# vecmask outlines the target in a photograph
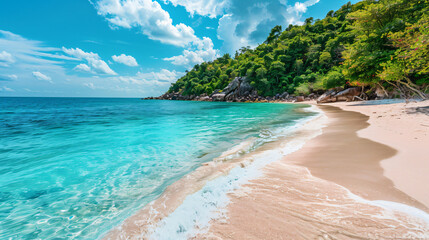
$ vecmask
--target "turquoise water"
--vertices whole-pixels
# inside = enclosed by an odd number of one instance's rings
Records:
[[[162,193],[166,187],[196,168],[203,162],[209,161],[226,150],[251,137],[261,139],[260,144],[273,138],[274,130],[290,126],[311,114],[296,110],[303,106],[282,104],[254,103],[225,103],[142,100],[136,99],[32,98],[0,98],[0,239],[96,239]]]

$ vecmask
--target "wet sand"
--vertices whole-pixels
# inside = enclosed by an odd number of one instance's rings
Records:
[[[357,132],[371,125],[367,122],[369,117],[357,112],[340,110],[339,108],[327,105],[319,106],[327,115],[330,120],[329,124],[324,130],[322,135],[306,144],[304,148],[297,152],[288,156],[287,160],[298,165],[302,165],[309,169],[312,175],[326,180],[334,182],[348,189],[355,194],[369,200],[386,200],[405,204],[416,207],[429,212],[429,210],[426,206],[394,187],[393,182],[383,174],[384,171],[380,164],[382,160],[390,158],[397,154],[397,150],[386,145],[358,136]]]
[[[264,168],[264,176],[252,181],[243,188],[230,194],[231,203],[227,207],[227,218],[213,221],[207,234],[198,236],[194,239],[398,239],[429,238],[429,223],[415,216],[414,209],[406,206],[412,206],[427,212],[428,208],[423,204],[395,187],[393,182],[383,174],[384,170],[380,165],[381,160],[392,158],[398,151],[386,145],[359,136],[356,132],[369,127],[368,121],[369,117],[356,112],[344,111],[332,106],[319,106],[329,118],[329,123],[323,130],[323,134],[309,141],[303,148]],[[421,181],[420,190],[424,189],[426,184]],[[396,207],[391,208],[392,202],[401,203],[406,205],[392,204]]]
[[[395,155],[381,161],[381,166],[383,169],[383,174],[392,181],[395,187],[419,201],[429,208],[429,188],[427,184],[429,180],[429,102],[429,101],[416,102],[385,104],[374,104],[374,102],[342,102],[331,104],[345,110],[350,111],[359,112],[369,116],[368,127],[359,131],[358,135],[389,146],[397,150]]]

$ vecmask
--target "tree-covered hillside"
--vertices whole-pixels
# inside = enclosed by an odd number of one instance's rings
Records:
[[[387,93],[394,91],[404,96],[415,95],[425,98],[429,82],[429,0],[366,0],[353,5],[349,3],[343,6],[337,11],[330,11],[323,20],[306,19],[304,25],[300,26],[289,25],[283,32],[281,26],[274,27],[264,43],[253,49],[244,46],[232,58],[228,53],[212,62],[207,62],[197,65],[170,87],[169,92],[177,92],[183,95],[193,95],[210,94],[214,91],[224,89],[234,77],[246,76],[251,80],[251,84],[261,96],[271,96],[285,92],[305,95],[311,92],[321,92],[334,87],[361,86],[368,90],[378,88]]]

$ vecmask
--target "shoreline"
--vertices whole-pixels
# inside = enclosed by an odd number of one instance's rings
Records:
[[[338,184],[346,188],[356,195],[368,200],[385,200],[404,204],[415,207],[429,213],[429,207],[411,196],[396,188],[392,180],[385,176],[381,163],[387,159],[396,157],[401,148],[398,149],[374,140],[366,135],[361,136],[358,133],[362,131],[367,131],[371,132],[375,129],[367,129],[372,126],[368,121],[370,117],[359,112],[343,109],[333,105],[321,105],[320,107],[327,115],[330,120],[330,124],[322,130],[324,133],[316,139],[307,143],[305,148],[298,152],[289,156],[289,162],[305,167],[310,171],[313,176]],[[420,187],[418,192],[424,192],[424,188]],[[423,177],[420,182],[425,182]],[[385,138],[385,135],[378,138]]]
[[[321,133],[320,129],[324,116],[316,107],[304,104],[308,106],[305,111],[313,111],[319,114],[306,118],[292,126],[286,128],[286,135],[283,139],[267,143],[255,150],[244,154],[239,157],[234,157],[234,155],[246,147],[249,142],[245,141],[233,147],[211,161],[204,163],[195,170],[172,184],[163,192],[161,196],[137,211],[134,215],[124,220],[120,225],[115,227],[105,234],[101,239],[148,239],[156,233],[156,229],[163,226],[162,221],[181,211],[186,216],[195,214],[195,209],[187,209],[184,213],[182,207],[187,205],[186,201],[193,197],[198,199],[200,203],[216,207],[210,212],[206,212],[196,218],[204,218],[208,219],[207,223],[213,217],[221,217],[222,213],[216,211],[223,209],[228,202],[226,194],[238,188],[247,181],[245,178],[250,179],[257,177],[260,173],[260,169],[271,161],[279,160],[282,156],[299,149],[306,142],[308,137],[313,137]],[[207,201],[205,192],[214,192],[215,198]],[[205,189],[208,185],[214,186],[224,184],[223,189]],[[304,127],[309,129],[300,137],[296,135],[296,131],[300,131]],[[177,236],[170,238],[154,238],[157,239],[177,239]],[[180,219],[182,222],[177,227],[181,228],[184,221]],[[171,232],[176,232],[176,229],[167,229]],[[190,208],[196,208],[195,203]],[[267,157],[272,159],[264,161]],[[320,124],[315,124],[318,120]],[[222,190],[219,194],[218,190]],[[198,226],[194,230],[202,226]]]
[[[429,238],[429,214],[426,206],[394,187],[393,182],[384,176],[379,162],[396,156],[396,150],[386,145],[358,136],[360,132],[368,128],[367,116],[359,113],[344,111],[330,105],[321,106],[328,116],[329,122],[322,134],[306,143],[303,148],[264,168],[264,176],[252,181],[241,189],[229,194],[231,202],[226,209],[227,217],[221,221],[212,221],[208,233],[195,237],[195,239],[357,239],[402,238]],[[371,161],[360,161],[360,157],[348,157],[334,154],[346,151],[345,145],[350,148],[348,153],[366,155]],[[361,144],[374,148],[369,153],[364,149],[358,149]],[[420,190],[424,192],[424,182],[420,182]],[[332,138],[336,136],[341,139]]]
[[[390,146],[398,151],[393,157],[382,160],[380,164],[384,171],[383,174],[394,183],[394,187],[414,198],[429,208],[429,190],[425,189],[424,183],[429,183],[429,174],[427,174],[429,167],[429,149],[427,145],[429,142],[429,100],[417,102],[413,101],[408,103],[402,102],[383,105],[371,105],[372,101],[368,104],[357,102],[341,102],[330,104],[345,110],[359,112],[370,117],[368,118],[369,127],[359,131],[357,135]]]
[[[326,136],[327,130],[332,123],[333,116],[328,116],[329,122],[327,127],[323,128],[323,133],[309,141],[305,140],[303,148],[286,156],[289,160],[285,164],[284,159],[277,159],[260,167],[264,172],[262,176],[255,176],[245,181],[238,187],[228,189],[227,200],[222,204],[216,203],[217,214],[215,218],[205,220],[209,230],[209,234],[197,235],[196,239],[215,239],[219,237],[223,239],[238,239],[227,233],[236,233],[238,229],[248,229],[243,234],[250,230],[255,222],[264,226],[264,222],[259,222],[253,218],[260,213],[266,213],[258,217],[269,219],[274,219],[271,224],[275,225],[279,223],[286,224],[277,217],[290,217],[294,219],[293,215],[286,216],[278,215],[277,212],[286,213],[275,207],[276,211],[269,213],[269,209],[260,211],[265,207],[257,204],[260,200],[265,205],[269,206],[288,198],[283,195],[280,199],[274,198],[274,202],[264,196],[278,193],[278,189],[262,184],[264,190],[270,189],[269,193],[265,192],[263,197],[253,193],[259,188],[251,189],[253,185],[261,186],[261,179],[275,186],[281,185],[280,179],[285,172],[289,174],[289,178],[298,180],[293,174],[299,173],[306,181],[315,181],[322,188],[329,186],[325,191],[329,192],[333,188],[332,196],[326,195],[327,198],[334,196],[344,200],[349,205],[353,197],[359,205],[364,205],[369,214],[371,212],[380,217],[380,209],[388,210],[391,214],[395,215],[394,221],[403,224],[405,219],[409,217],[387,205],[397,202],[404,203],[408,205],[397,205],[393,207],[406,208],[412,206],[427,211],[427,207],[401,191],[396,189],[396,183],[384,178],[383,171],[380,165],[373,177],[374,182],[380,181],[380,175],[383,183],[377,188],[383,192],[368,191],[369,188],[356,188],[359,177],[341,182],[345,176],[328,174],[325,170],[337,165],[338,161],[326,166],[319,166],[313,162],[300,162],[295,160],[307,150],[316,139]],[[245,169],[254,164],[254,160],[248,160],[253,156],[245,156],[244,159],[239,159],[229,162],[223,163],[221,167],[214,163],[215,161],[207,163],[198,169],[167,188],[160,198],[146,206],[133,216],[125,220],[121,226],[117,227],[104,236],[104,239],[115,239],[121,237],[127,237],[131,239],[140,238],[146,239],[154,233],[154,226],[160,222],[171,217],[178,209],[183,208],[184,202],[192,195],[203,189],[208,183],[229,175],[237,167]],[[370,170],[385,158],[391,158],[397,155],[396,150],[385,145],[368,140],[368,146],[375,144],[383,147],[383,156],[366,170]],[[429,229],[429,222],[419,222],[417,217],[410,224],[421,233]],[[368,119],[363,114],[359,120],[361,123],[355,131],[360,133],[371,124],[365,124]],[[282,144],[278,142],[269,146],[264,147],[259,151],[264,151],[278,147]],[[306,226],[299,219],[295,220],[303,226],[294,226],[290,230]],[[379,202],[377,207],[371,200],[382,200],[390,200]],[[368,221],[376,225],[373,218],[359,221]],[[331,107],[320,106],[326,112]],[[189,208],[181,213],[185,214],[193,209]],[[423,214],[414,208],[408,211],[417,211],[417,214]],[[386,232],[380,232],[378,236],[385,236]],[[303,133],[297,134],[294,138],[307,134]],[[319,121],[318,125],[319,129],[324,123]],[[285,234],[284,229],[277,233]],[[323,205],[323,200],[319,199],[319,203]],[[242,206],[249,206],[244,211]],[[351,209],[344,209],[345,214]],[[262,234],[267,230],[260,229]],[[242,235],[248,237],[252,239],[251,235]],[[270,239],[279,237],[273,235]],[[294,206],[285,204],[289,208]],[[339,133],[332,132],[333,136]],[[375,153],[381,150],[376,148]],[[271,168],[271,173],[266,171]],[[323,229],[323,225],[318,227]]]

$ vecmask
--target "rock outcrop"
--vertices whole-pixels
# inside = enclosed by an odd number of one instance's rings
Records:
[[[223,98],[227,101],[232,101],[251,100],[245,98],[249,98],[253,88],[250,84],[250,80],[248,78],[244,77],[237,77],[232,81],[231,81],[227,87],[223,89],[222,93],[225,94],[225,98]]]
[[[248,78],[244,77],[237,77],[226,87],[222,90],[216,89],[211,95],[203,94],[199,96],[192,95],[188,96],[184,96],[179,93],[166,93],[158,97],[150,97],[145,99],[181,100],[208,101],[218,101],[241,102],[300,102],[313,100],[317,100],[317,103],[325,103],[341,101],[352,101],[357,99],[355,98],[361,94],[361,89],[356,87],[347,89],[339,88],[330,89],[320,96],[315,93],[312,93],[307,96],[294,96],[286,92],[270,97],[259,96],[257,90],[252,87]]]
[[[331,89],[326,92],[323,94],[318,98],[317,99],[317,103],[325,103],[341,101],[353,101],[355,97],[361,94],[361,92],[359,88],[350,88],[343,90],[339,88],[334,88],[336,89]]]
[[[225,96],[227,96],[223,93],[217,93],[213,95],[212,96],[212,100],[215,101],[223,101],[225,100]]]
[[[356,88],[349,88],[345,90],[339,92],[333,97],[337,98],[337,102],[339,98],[340,99],[343,100],[345,97],[346,101],[353,101],[355,97],[360,95],[361,93],[360,89],[355,87]]]
[[[193,95],[185,96],[177,92],[170,93],[166,93],[158,97],[150,97],[145,99],[179,100],[208,101],[218,101],[241,102],[300,102],[313,100],[317,99],[318,103],[333,102],[340,100],[351,100],[360,93],[358,88],[353,88],[344,90],[342,89],[331,89],[319,97],[316,93],[312,93],[307,96],[296,96],[292,95],[287,92],[279,93],[274,96],[265,97],[258,94],[258,91],[251,86],[250,81],[247,77],[237,77],[227,85],[223,90],[218,89],[214,90],[210,95],[205,94],[205,93],[198,96]]]

